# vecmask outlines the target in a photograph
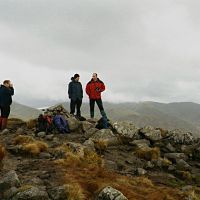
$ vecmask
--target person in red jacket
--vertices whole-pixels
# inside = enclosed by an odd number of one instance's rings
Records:
[[[101,93],[105,90],[105,86],[103,82],[97,77],[97,73],[93,73],[91,81],[88,82],[86,86],[86,92],[89,97],[90,107],[90,114],[91,118],[94,118],[94,110],[95,102],[96,102],[101,114],[103,118],[107,121],[107,117],[103,107],[103,105],[101,97]]]

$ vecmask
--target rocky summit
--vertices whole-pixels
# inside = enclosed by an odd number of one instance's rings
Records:
[[[52,116],[58,109],[62,115],[64,115],[72,132],[61,134],[56,131],[48,132],[36,132],[36,127],[37,119],[33,119],[26,122],[15,118],[9,119],[8,128],[0,132],[0,200],[89,200],[87,199],[102,200],[200,200],[200,139],[194,137],[192,133],[175,130],[168,131],[158,127],[147,126],[140,128],[129,122],[110,122],[110,129],[96,129],[97,120],[89,120],[81,121],[70,115],[61,105],[47,110]]]

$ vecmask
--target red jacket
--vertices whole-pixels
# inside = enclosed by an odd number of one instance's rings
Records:
[[[86,88],[86,92],[90,99],[101,99],[101,91],[102,93],[105,89],[105,86],[103,82],[101,80],[97,79],[97,81],[93,81],[93,78],[91,81],[87,83]]]

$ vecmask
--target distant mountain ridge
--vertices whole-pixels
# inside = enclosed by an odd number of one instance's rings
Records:
[[[109,118],[115,121],[131,121],[139,127],[143,127],[147,125],[151,125],[155,127],[161,127],[170,130],[178,128],[183,130],[192,132],[195,134],[200,134],[200,104],[189,102],[167,103],[152,102],[148,102],[130,103],[120,103],[116,104],[112,103],[104,102],[104,106],[107,114]],[[89,117],[89,105],[85,102],[82,107],[82,115]],[[69,109],[69,103],[64,103],[65,108]],[[96,105],[96,114],[98,113],[97,117],[100,117],[99,112]]]
[[[199,135],[200,133],[200,104],[189,102],[167,103],[150,102],[128,103],[117,103],[119,104],[104,102],[104,106],[107,114],[109,118],[113,121],[131,121],[140,128],[147,125],[151,125],[155,127],[160,127],[165,128],[169,130],[178,128],[183,130],[192,132]],[[27,121],[32,118],[36,118],[41,112],[40,110],[19,104],[14,102],[12,106],[11,113],[11,117],[15,117],[20,118]],[[89,104],[84,102],[81,108],[82,115],[89,118]],[[70,107],[69,102],[62,104],[68,111]],[[98,119],[100,116],[97,106],[96,107],[95,115]]]
[[[38,117],[38,115],[42,112],[38,109],[37,109],[27,106],[21,104],[16,102],[13,102],[11,106],[11,112],[9,117],[12,118],[17,118],[21,119],[25,121],[27,121],[34,118]]]

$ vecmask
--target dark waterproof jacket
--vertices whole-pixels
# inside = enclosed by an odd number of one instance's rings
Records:
[[[86,92],[90,99],[101,99],[101,91],[102,93],[105,89],[105,86],[103,82],[99,79],[96,80],[98,81],[93,81],[93,78],[91,81],[87,83],[86,88]]]
[[[0,106],[4,107],[5,106],[10,106],[12,103],[12,95],[14,95],[14,89],[15,88],[11,87],[8,88],[3,85],[1,85],[0,90]]]
[[[79,82],[74,80],[74,78],[71,79],[73,80],[69,83],[68,88],[68,94],[70,99],[73,100],[80,99],[81,101],[83,97],[83,93],[82,84]]]

